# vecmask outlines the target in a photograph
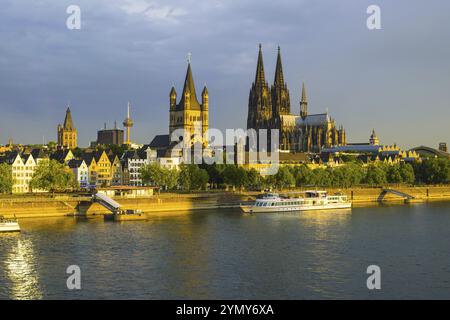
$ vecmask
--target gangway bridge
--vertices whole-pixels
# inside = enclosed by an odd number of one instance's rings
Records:
[[[379,196],[378,201],[382,201],[386,194],[390,193],[398,196],[403,198],[406,201],[410,201],[416,199],[416,197],[408,194],[404,192],[395,189],[389,188],[383,188],[383,189]]]
[[[98,203],[110,211],[114,214],[118,214],[121,213],[122,209],[120,204],[112,199],[106,195],[102,193],[96,193],[92,195],[92,201]]]

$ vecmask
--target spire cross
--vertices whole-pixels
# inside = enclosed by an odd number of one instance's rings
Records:
[[[190,65],[191,61],[192,53],[190,52],[188,52],[187,59],[187,60]]]

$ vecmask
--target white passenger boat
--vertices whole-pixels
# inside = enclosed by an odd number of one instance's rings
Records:
[[[347,196],[342,194],[328,195],[326,191],[321,191],[313,190],[304,192],[304,196],[296,198],[284,198],[275,193],[265,194],[262,198],[257,198],[254,204],[248,205],[242,205],[240,206],[243,212],[248,213],[271,212],[301,211],[312,210],[344,209],[351,208],[351,201],[348,201]]]
[[[19,224],[17,220],[18,219],[7,219],[2,216],[0,216],[0,232],[16,232],[21,231]]]

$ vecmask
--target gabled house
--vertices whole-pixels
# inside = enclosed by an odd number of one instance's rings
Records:
[[[36,166],[36,162],[31,154],[24,155],[17,151],[13,151],[2,158],[0,162],[9,164],[11,166],[13,182],[12,193],[26,193],[31,191],[29,187],[29,183],[31,180]]]
[[[111,185],[115,186],[120,185],[122,185],[122,165],[119,157],[115,154],[110,154],[108,155],[111,165]]]
[[[89,169],[85,161],[81,160],[73,159],[68,162],[68,167],[72,170],[80,188],[87,188],[89,184]]]
[[[94,153],[90,152],[91,153],[84,153],[81,155],[81,159],[85,162],[88,168],[88,177],[89,185],[94,186],[98,185],[97,184],[97,164],[95,158]]]
[[[97,169],[97,185],[104,186],[110,186],[111,184],[111,162],[108,156],[104,150],[103,151],[99,151],[94,153],[95,161],[96,159]]]

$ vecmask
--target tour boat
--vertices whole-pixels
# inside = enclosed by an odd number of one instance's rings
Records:
[[[19,224],[17,220],[18,219],[7,219],[2,216],[0,216],[0,232],[16,232],[21,231]]]
[[[271,212],[303,211],[310,210],[346,209],[351,207],[351,202],[347,200],[347,196],[342,194],[330,195],[325,191],[312,190],[304,192],[304,197],[290,198],[281,197],[275,193],[269,193],[264,195],[260,198],[256,199],[255,203],[248,205],[242,205],[240,206],[243,212],[248,213]]]

